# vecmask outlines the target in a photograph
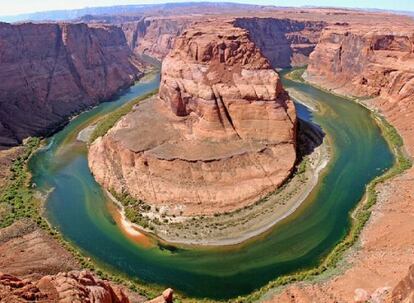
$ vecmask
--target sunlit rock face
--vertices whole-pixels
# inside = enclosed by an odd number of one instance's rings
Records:
[[[162,78],[158,96],[141,104],[132,112],[126,116],[105,136],[97,140],[91,147],[89,155],[89,164],[97,180],[106,187],[121,192],[127,192],[136,198],[160,207],[170,213],[181,213],[185,215],[210,214],[234,210],[250,204],[277,188],[289,175],[296,159],[295,145],[296,137],[296,117],[294,105],[283,88],[278,75],[271,67],[269,62],[251,40],[248,31],[235,26],[232,21],[218,23],[204,22],[193,25],[176,40],[174,48],[164,60],[162,66]]]
[[[35,24],[29,23],[13,25],[0,22],[0,148],[16,145],[29,136],[47,135],[54,131],[66,121],[68,117],[88,107],[95,105],[100,101],[110,98],[120,90],[129,86],[141,75],[139,65],[127,44],[122,30],[114,26],[77,24]]]

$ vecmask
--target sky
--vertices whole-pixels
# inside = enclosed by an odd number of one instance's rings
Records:
[[[13,15],[18,14],[52,10],[73,9],[88,7],[136,4],[150,4],[170,2],[198,2],[189,0],[0,0],[0,15]],[[238,0],[228,0],[225,2],[233,2],[282,6],[330,6],[360,8],[372,8],[398,10],[414,11],[414,0]],[[220,2],[219,0],[210,2]]]

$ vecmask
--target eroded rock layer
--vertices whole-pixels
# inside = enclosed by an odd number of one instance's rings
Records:
[[[250,204],[275,189],[288,177],[295,162],[296,116],[293,103],[282,87],[278,74],[272,69],[270,64],[251,40],[246,30],[236,27],[229,21],[220,24],[205,22],[193,26],[177,39],[174,48],[163,62],[159,97],[142,103],[131,113],[126,116],[105,136],[99,139],[91,146],[89,154],[89,165],[97,180],[106,188],[130,193],[134,197],[162,208],[171,213],[181,213],[185,215],[210,214],[234,210]]]
[[[399,131],[402,135],[410,153],[414,152],[414,139],[412,135],[412,123],[414,116],[414,33],[414,25],[396,26],[388,25],[381,29],[364,26],[352,27],[345,26],[333,27],[323,32],[320,42],[310,57],[306,78],[311,82],[342,94],[363,97],[375,97],[366,103],[379,110]]]
[[[139,20],[123,23],[121,27],[125,34],[129,47],[137,54],[146,54],[161,60],[165,57],[172,48],[175,40],[189,25],[195,21],[195,18],[187,17],[158,18],[156,17],[144,17]]]
[[[113,26],[89,26],[85,24],[33,24],[29,23],[16,25],[0,23],[0,147],[16,145],[29,136],[45,135],[59,127],[69,116],[110,97],[117,93],[120,89],[128,87],[141,73],[138,68],[138,63],[128,47],[122,30]]]
[[[269,60],[273,67],[285,68],[295,66],[302,66],[307,64],[309,56],[314,49],[319,39],[322,30],[327,24],[322,21],[300,21],[289,19],[265,18],[238,18],[236,21],[237,26],[247,29],[250,33],[252,39],[255,43]]]

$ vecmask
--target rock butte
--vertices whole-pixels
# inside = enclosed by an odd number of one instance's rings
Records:
[[[99,139],[91,146],[89,154],[89,165],[97,181],[106,188],[130,193],[133,197],[163,208],[169,213],[181,213],[185,215],[211,214],[234,210],[250,204],[277,188],[290,174],[296,159],[295,145],[296,137],[296,117],[294,105],[282,87],[279,76],[271,67],[269,62],[250,39],[247,31],[235,26],[231,20],[220,24],[209,22],[195,24],[178,38],[173,49],[163,62],[159,97],[141,104],[131,113],[126,116],[105,136]]]

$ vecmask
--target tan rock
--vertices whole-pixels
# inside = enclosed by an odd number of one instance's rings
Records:
[[[136,198],[165,209],[168,213],[189,215],[214,213],[234,210],[250,204],[277,188],[288,176],[295,162],[296,116],[293,103],[283,89],[278,75],[250,39],[247,31],[234,26],[231,21],[222,23],[206,22],[195,25],[178,38],[174,48],[163,62],[162,75],[159,97],[141,104],[133,112],[126,116],[103,138],[99,139],[91,146],[89,154],[89,165],[97,180],[105,187],[119,192],[126,191]]]

